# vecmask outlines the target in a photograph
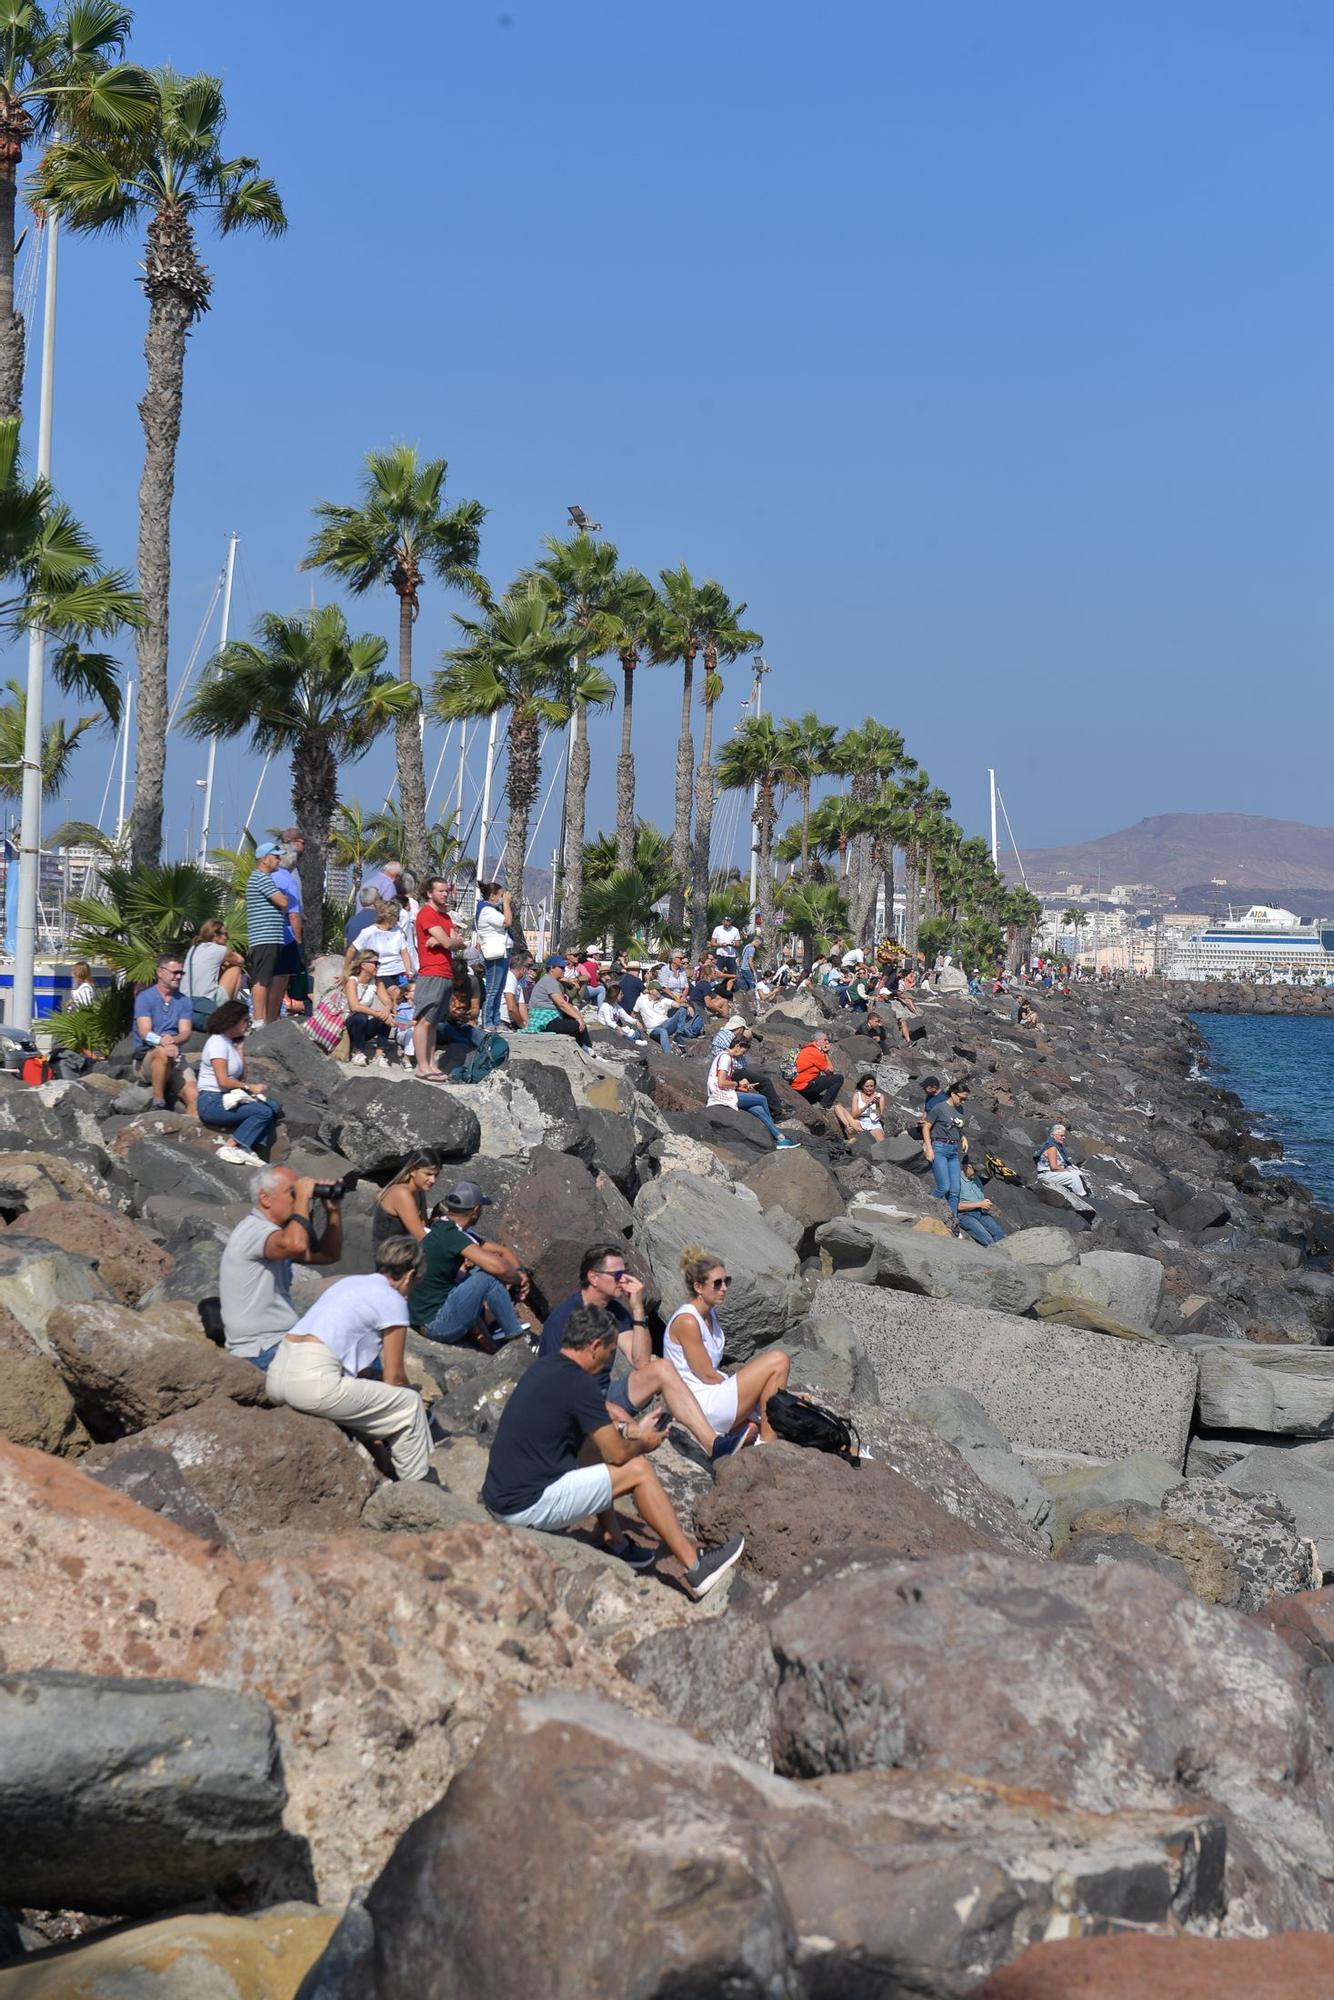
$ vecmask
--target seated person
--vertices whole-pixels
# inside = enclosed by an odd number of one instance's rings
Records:
[[[965,1153],[960,1170],[960,1191],[956,1214],[960,1230],[985,1247],[1003,1239],[1005,1232],[995,1214],[984,1184]]]
[[[605,1514],[620,1496],[629,1496],[646,1525],[684,1568],[686,1587],[696,1600],[706,1594],[739,1559],[745,1543],[739,1535],[716,1550],[704,1551],[686,1536],[648,1457],[666,1435],[668,1419],[611,1421],[599,1380],[612,1363],[619,1337],[614,1320],[597,1308],[580,1308],[566,1322],[559,1354],[538,1358],[516,1384],[499,1418],[481,1498],[494,1517],[506,1525],[556,1532],[590,1516]]]
[[[197,1092],[194,1074],[183,1057],[193,1031],[193,1005],[181,991],[183,961],[178,955],[168,954],[157,961],[155,983],[134,998],[133,1048],[139,1058],[138,1079],[151,1087],[153,1109],[164,1109],[179,1099],[191,1115],[195,1113]]]
[[[219,1290],[226,1351],[267,1370],[278,1343],[300,1318],[291,1296],[292,1268],[296,1262],[318,1268],[336,1263],[342,1252],[341,1193],[323,1198],[324,1229],[317,1232],[311,1217],[316,1183],[282,1166],[267,1166],[253,1176],[250,1184],[253,1209],[232,1230],[221,1256]]]
[[[80,960],[74,963],[72,970],[72,989],[67,999],[62,1005],[62,1010],[90,1004],[96,996],[96,990],[92,978],[91,968],[88,962]]]
[[[884,1122],[886,1103],[884,1095],[878,1088],[874,1072],[867,1072],[860,1077],[852,1095],[851,1114],[860,1131],[878,1142],[883,1142],[885,1138]]]
[[[550,1032],[571,1036],[585,1051],[591,1047],[589,1036],[581,1014],[565,992],[564,976],[567,971],[567,962],[561,955],[552,955],[547,959],[545,973],[535,984],[529,1002],[529,1016],[524,1033]]]
[[[528,983],[531,972],[531,960],[526,953],[515,953],[511,958],[503,989],[501,1013],[501,1025],[503,1030],[516,1031],[524,1029],[528,1022]]]
[[[797,1142],[780,1131],[764,1097],[759,1091],[746,1088],[744,1073],[748,1037],[744,1032],[732,1030],[729,1044],[719,1049],[716,1044],[707,1079],[707,1104],[740,1109],[753,1115],[774,1140],[777,1150],[791,1149]]]
[[[541,1323],[527,1307],[521,1317],[514,1300],[528,1298],[528,1279],[513,1252],[501,1244],[484,1240],[475,1227],[490,1200],[476,1182],[462,1179],[445,1193],[442,1207],[424,1235],[421,1271],[407,1301],[411,1325],[426,1338],[450,1344],[473,1338],[489,1353],[509,1340],[541,1331]]]
[[[436,1051],[449,1062],[460,1060],[462,1052],[479,1046],[483,1035],[476,1022],[476,1005],[470,989],[456,984],[450,994],[446,1011],[436,1019]]]
[[[829,1113],[846,1136],[855,1138],[858,1128],[850,1113],[836,1101],[844,1080],[842,1074],[834,1070],[829,1054],[830,1042],[828,1032],[821,1029],[814,1032],[809,1042],[798,1051],[792,1087],[810,1104]]]
[[[545,1323],[538,1351],[541,1357],[559,1354],[564,1330],[572,1314],[583,1308],[599,1307],[609,1313],[618,1330],[618,1352],[630,1365],[629,1375],[613,1380],[611,1363],[598,1379],[612,1421],[639,1416],[659,1394],[670,1413],[715,1462],[758,1437],[756,1425],[743,1426],[724,1436],[717,1433],[674,1367],[653,1353],[645,1307],[643,1282],[626,1268],[624,1249],[612,1244],[598,1244],[586,1251],[580,1263],[579,1289],[554,1308]]]
[[[408,1236],[394,1236],[375,1248],[375,1274],[345,1277],[330,1285],[280,1341],[264,1378],[268,1402],[331,1420],[355,1435],[388,1443],[396,1480],[425,1480],[431,1473],[429,1423],[420,1394],[406,1383],[404,1356],[408,1319],[406,1300],[420,1261],[420,1246]],[[367,1379],[372,1369],[382,1372],[382,1379]]]
[[[380,975],[379,962],[374,951],[362,950],[357,955],[343,983],[346,1027],[354,1066],[366,1066],[370,1050],[377,1065],[388,1066],[388,1050],[394,1037],[397,988],[392,998],[388,987]]]
[[[1071,1205],[1086,1211],[1090,1193],[1088,1184],[1083,1174],[1075,1165],[1067,1148],[1067,1128],[1062,1122],[1051,1126],[1048,1138],[1034,1155],[1039,1185],[1046,1185],[1058,1190]]]
[[[649,1038],[654,1041],[668,1054],[672,1052],[670,1036],[684,1028],[688,1018],[685,1007],[679,1008],[663,993],[652,978],[637,1000],[632,1011]]]
[[[664,1337],[664,1357],[676,1368],[715,1430],[723,1435],[758,1412],[762,1437],[771,1440],[776,1436],[766,1418],[770,1395],[787,1386],[792,1362],[782,1348],[766,1347],[729,1376],[721,1367],[725,1341],[718,1311],[730,1281],[723,1260],[699,1246],[686,1246],[680,1261],[689,1296],[669,1320]]]
[[[599,1025],[639,1046],[645,1046],[647,1038],[639,1032],[639,1023],[620,1006],[620,986],[613,981],[605,987],[603,1000],[596,1007],[596,1018]]]
[[[281,1114],[281,1104],[267,1098],[264,1084],[247,1084],[243,1045],[252,1023],[246,1003],[237,1000],[226,1002],[209,1015],[201,1057],[197,1102],[198,1116],[204,1127],[231,1134],[230,1143],[220,1144],[218,1156],[232,1164],[261,1165],[271,1145]]]

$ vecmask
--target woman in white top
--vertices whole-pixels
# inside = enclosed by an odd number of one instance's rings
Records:
[[[885,1135],[883,1123],[885,1108],[885,1097],[877,1088],[874,1073],[865,1073],[859,1080],[851,1098],[851,1113],[858,1127],[878,1142],[883,1142]]]
[[[196,1028],[204,1027],[208,1017],[221,1002],[216,998],[221,969],[228,954],[227,930],[221,920],[210,918],[202,923],[184,958],[181,988],[182,995],[191,1001]],[[237,997],[228,993],[227,998]]]
[[[475,928],[483,964],[484,986],[482,1025],[484,1029],[501,1029],[501,1003],[508,973],[513,914],[510,893],[497,882],[489,881],[478,884],[479,899],[475,919]]]
[[[721,1369],[725,1340],[717,1312],[730,1282],[723,1260],[698,1246],[688,1246],[682,1253],[681,1266],[689,1297],[668,1322],[664,1339],[664,1356],[677,1370],[718,1434],[730,1433],[740,1421],[750,1424],[757,1410],[761,1436],[774,1439],[765,1414],[770,1395],[788,1383],[791,1363],[786,1351],[768,1347],[730,1376]]]
[[[368,1046],[373,1045],[376,1066],[388,1066],[388,1049],[393,1038],[394,1010],[375,954],[367,950],[360,953],[344,981],[347,1030],[351,1047],[351,1061],[354,1066],[366,1066]]]
[[[406,1383],[404,1357],[408,1320],[406,1298],[421,1264],[421,1246],[410,1236],[393,1235],[375,1247],[376,1275],[346,1277],[329,1286],[279,1344],[264,1380],[268,1401],[330,1420],[360,1436],[387,1441],[397,1480],[423,1480],[430,1475],[430,1435],[422,1397]],[[367,1371],[382,1361],[383,1379],[367,1379]]]
[[[605,996],[596,1009],[596,1019],[600,1025],[640,1046],[646,1045],[646,1038],[639,1033],[639,1025],[635,1018],[620,1005],[620,988],[618,984],[611,984],[605,990]]]
[[[225,1002],[209,1018],[199,1064],[197,1115],[203,1126],[232,1133],[231,1142],[220,1146],[218,1157],[233,1164],[264,1165],[260,1149],[267,1150],[276,1129],[282,1107],[265,1098],[263,1085],[247,1086],[242,1045],[251,1023],[246,1003],[236,1000]]]
[[[665,1053],[672,1053],[670,1038],[671,1025],[679,1011],[669,998],[664,997],[653,981],[638,997],[632,1012],[642,1024],[648,1036],[659,1044]]]
[[[748,1111],[759,1121],[774,1140],[777,1150],[791,1149],[798,1143],[782,1133],[774,1121],[766,1100],[762,1094],[744,1087],[744,1061],[748,1038],[739,1030],[732,1044],[714,1054],[707,1079],[707,1101],[710,1106],[719,1105]]]
[[[357,936],[356,946],[359,953],[374,953],[378,961],[380,978],[393,988],[403,985],[415,970],[416,964],[402,914],[400,902],[392,901],[385,905],[384,912],[376,924],[367,928]]]

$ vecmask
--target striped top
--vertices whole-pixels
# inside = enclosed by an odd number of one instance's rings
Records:
[[[250,946],[283,942],[285,933],[285,918],[283,910],[277,907],[270,898],[273,877],[257,867],[247,879],[245,893],[248,942]]]

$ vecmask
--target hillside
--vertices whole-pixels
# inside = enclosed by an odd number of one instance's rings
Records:
[[[1100,878],[1104,890],[1121,883],[1149,884],[1175,899],[1192,890],[1192,907],[1202,908],[1201,895],[1219,901],[1276,901],[1309,915],[1334,909],[1334,829],[1236,813],[1201,814],[1179,813],[1151,816],[1126,829],[1081,844],[1024,851],[1024,868],[1036,890],[1061,893],[1069,883],[1080,882],[1090,894]]]

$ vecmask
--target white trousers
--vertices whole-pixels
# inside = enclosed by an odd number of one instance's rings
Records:
[[[264,1378],[269,1402],[332,1421],[355,1434],[388,1441],[395,1473],[399,1480],[421,1480],[430,1468],[430,1436],[425,1408],[417,1390],[346,1375],[338,1358],[321,1341],[283,1339]]]
[[[1078,1169],[1068,1168],[1053,1172],[1039,1167],[1038,1176],[1040,1182],[1053,1186],[1065,1193],[1083,1200],[1088,1200],[1088,1187],[1082,1174]]]

